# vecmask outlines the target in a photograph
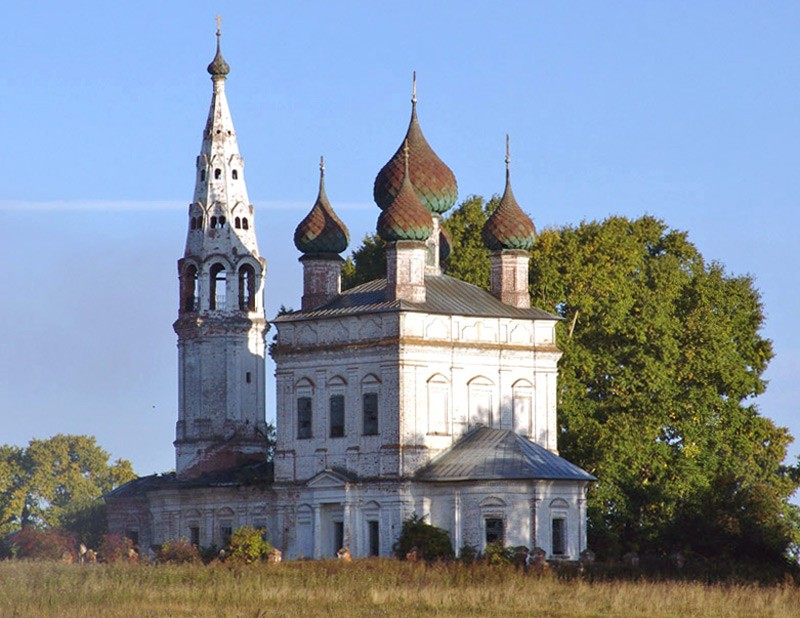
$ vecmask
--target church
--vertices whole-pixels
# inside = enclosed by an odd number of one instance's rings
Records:
[[[535,239],[534,224],[518,205],[511,188],[508,153],[504,197],[483,228],[483,241],[491,252],[491,284],[489,292],[442,274],[451,247],[441,218],[457,201],[456,177],[431,148],[420,129],[414,92],[409,128],[397,151],[378,173],[374,185],[378,234],[386,244],[386,278],[341,290],[341,266],[350,235],[325,194],[324,162],[320,163],[319,196],[293,236],[303,269],[302,309],[274,317],[276,339],[269,351],[276,365],[276,439],[272,458],[267,438],[265,370],[267,321],[262,299],[269,290],[265,261],[259,254],[254,222],[255,210],[248,198],[241,156],[225,92],[229,66],[222,56],[218,29],[216,54],[208,68],[214,90],[196,169],[194,198],[188,209],[186,248],[178,264],[179,311],[174,327],[178,340],[178,416],[175,439],[176,472],[138,478],[106,495],[109,530],[127,535],[145,552],[171,539],[185,538],[199,547],[224,547],[233,531],[245,524],[263,529],[267,539],[289,559],[332,557],[343,546],[355,557],[390,556],[404,521],[414,514],[447,531],[457,555],[465,545],[481,551],[491,542],[543,548],[549,559],[576,560],[586,547],[586,491],[594,477],[558,455],[556,316],[529,306],[528,255]]]

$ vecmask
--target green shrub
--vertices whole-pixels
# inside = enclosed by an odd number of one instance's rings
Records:
[[[165,542],[158,550],[156,556],[156,561],[160,563],[179,564],[200,562],[200,556],[198,548],[185,539],[181,538],[176,540]]]
[[[476,547],[472,545],[466,544],[461,547],[459,560],[465,564],[471,564],[477,560],[479,552]]]
[[[425,516],[420,517],[414,514],[403,522],[401,532],[398,540],[393,547],[395,555],[403,560],[414,547],[422,559],[429,561],[444,559],[451,559],[455,556],[448,533],[443,529],[424,522]]]
[[[272,548],[269,542],[263,539],[263,531],[249,526],[245,526],[238,529],[232,534],[227,547],[226,552],[228,560],[250,564],[257,561],[266,560],[268,553]]]

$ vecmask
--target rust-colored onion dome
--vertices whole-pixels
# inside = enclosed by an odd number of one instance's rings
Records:
[[[380,214],[377,224],[377,232],[384,241],[389,242],[405,240],[416,241],[426,241],[430,236],[433,229],[433,222],[431,213],[421,202],[410,181],[408,172],[409,166],[409,148],[406,144],[404,148],[404,175],[397,194],[388,206]]]
[[[320,182],[319,191],[316,201],[311,210],[295,230],[294,239],[295,246],[302,252],[306,254],[340,253],[346,250],[349,242],[349,231],[345,225],[334,212],[327,197],[324,182],[324,160],[320,162]]]
[[[535,227],[529,216],[522,211],[513,194],[510,181],[509,158],[507,153],[506,160],[506,183],[505,190],[499,205],[484,225],[482,232],[483,243],[492,251],[505,250],[529,250],[533,247],[536,235]]]
[[[439,232],[439,260],[441,262],[447,259],[451,253],[452,249],[452,240],[448,232],[444,227],[440,227]]]
[[[230,71],[230,67],[221,54],[220,42],[221,34],[219,28],[216,33],[217,39],[217,43],[216,54],[214,58],[207,68],[208,73],[212,75],[212,77],[226,77]]]
[[[416,102],[415,97],[412,101],[412,111],[411,120],[404,141],[408,143],[410,151],[410,180],[420,201],[431,213],[442,214],[452,207],[457,198],[457,183],[453,172],[434,152],[423,135],[416,113]],[[392,157],[382,168],[375,179],[373,196],[376,203],[381,209],[386,209],[399,193],[404,175],[403,146],[401,145]]]

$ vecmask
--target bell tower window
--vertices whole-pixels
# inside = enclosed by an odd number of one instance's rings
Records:
[[[222,172],[220,168],[216,168],[214,172],[214,177],[215,179],[219,179],[221,176],[221,175]]]
[[[204,169],[200,171],[200,178],[201,182],[204,182],[206,179],[206,173],[205,169]]]
[[[234,178],[234,180],[238,179],[238,171],[234,169],[231,174],[233,180]]]
[[[256,307],[256,282],[255,271],[252,265],[248,264],[243,264],[239,270],[239,309],[243,311],[255,311]]]
[[[247,218],[243,218],[242,221],[242,228],[245,230],[249,229],[248,219]]]
[[[181,282],[181,307],[184,312],[193,312],[197,310],[198,298],[198,286],[197,269],[194,265],[190,265],[185,268]]]
[[[224,309],[226,302],[226,292],[227,274],[224,265],[216,262],[210,269],[209,280],[209,309],[214,310],[220,308]]]

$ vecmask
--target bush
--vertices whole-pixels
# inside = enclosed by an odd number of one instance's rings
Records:
[[[76,554],[76,541],[67,533],[58,529],[41,530],[31,526],[26,526],[15,535],[12,542],[14,555],[19,558],[42,560],[60,560],[68,562],[74,561]]]
[[[263,538],[263,531],[249,526],[245,526],[238,529],[231,535],[226,552],[228,560],[250,564],[257,561],[266,560],[268,553],[272,548],[271,544]]]
[[[99,555],[102,562],[109,563],[113,563],[131,560],[133,555],[135,555],[135,548],[132,540],[119,533],[114,534],[107,534],[103,535],[99,548]]]
[[[459,560],[463,563],[469,565],[476,561],[479,553],[476,547],[472,545],[466,544],[461,547]]]
[[[158,550],[156,556],[156,561],[160,563],[176,564],[193,563],[198,563],[201,559],[198,548],[185,539],[181,538],[176,540],[165,542]]]
[[[398,540],[393,547],[396,556],[401,559],[405,559],[406,555],[415,547],[423,560],[430,561],[445,559],[452,559],[454,555],[453,548],[447,531],[427,523],[424,520],[424,516],[420,517],[415,514],[403,522],[401,532]]]

